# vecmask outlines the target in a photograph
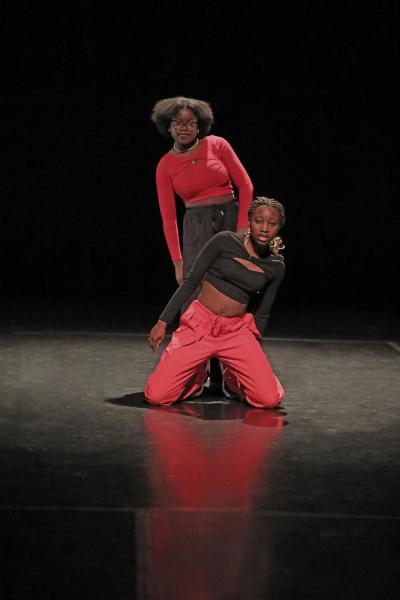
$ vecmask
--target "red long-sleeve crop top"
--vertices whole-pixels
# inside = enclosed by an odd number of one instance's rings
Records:
[[[196,150],[188,154],[176,155],[168,153],[161,158],[156,169],[156,182],[159,205],[162,218],[164,234],[172,261],[182,260],[177,223],[175,193],[179,196],[184,203],[193,202],[212,197],[233,193],[233,184],[237,188],[239,204],[238,227],[246,227],[248,223],[247,211],[252,200],[253,186],[249,176],[230,144],[224,138],[213,135],[208,135],[201,141]]]

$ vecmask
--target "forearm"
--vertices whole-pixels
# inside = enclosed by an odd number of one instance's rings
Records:
[[[163,218],[163,227],[164,235],[167,245],[171,259],[174,264],[182,260],[182,254],[181,252],[179,236],[176,218]]]
[[[175,272],[175,277],[178,284],[179,285],[182,283],[183,279],[183,260],[173,261]]]
[[[240,230],[248,229],[249,218],[248,217],[248,210],[251,203],[253,199],[253,186],[250,180],[246,181],[248,182],[242,184],[238,189],[239,210],[238,215],[237,225],[237,229]]]
[[[276,297],[276,295],[281,284],[284,274],[284,265],[280,264],[280,269],[274,278],[267,287],[265,291],[262,299],[254,313],[254,316],[257,327],[262,335],[264,335],[270,316],[272,307]]]
[[[165,238],[172,261],[174,262],[182,259],[177,221],[174,188],[168,170],[160,163],[156,172],[156,183],[159,207],[162,219],[163,229]]]

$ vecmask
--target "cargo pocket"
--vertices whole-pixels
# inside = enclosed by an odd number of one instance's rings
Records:
[[[259,341],[262,339],[262,336],[256,325],[255,321],[254,316],[253,314],[248,312],[245,316],[244,319],[245,326],[248,328]]]
[[[179,327],[173,332],[170,342],[166,349],[168,353],[178,348],[190,345],[198,341],[203,337],[203,333],[200,321],[196,318],[194,308],[190,305],[186,311],[183,314],[180,319]]]

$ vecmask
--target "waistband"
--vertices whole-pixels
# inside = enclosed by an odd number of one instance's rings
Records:
[[[193,204],[189,206],[185,205],[186,210],[188,210],[192,211],[193,210],[200,211],[202,210],[207,211],[213,210],[217,208],[229,207],[229,206],[234,204],[237,200],[236,198],[232,198],[232,199],[226,202],[207,205],[205,206],[197,206]]]
[[[204,335],[211,335],[215,337],[221,334],[228,334],[236,332],[243,328],[249,329],[256,337],[260,338],[261,336],[258,330],[252,313],[246,312],[239,316],[233,317],[229,317],[217,314],[205,307],[200,301],[196,299],[189,306],[180,319],[180,324],[187,327],[196,333],[197,339],[201,339]]]

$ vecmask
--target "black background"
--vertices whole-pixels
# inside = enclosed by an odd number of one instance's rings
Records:
[[[171,147],[150,122],[151,108],[158,99],[181,94],[210,101],[216,121],[211,133],[228,138],[250,174],[257,194],[274,196],[285,204],[288,222],[282,232],[286,247],[287,274],[279,298],[285,305],[358,306],[392,310],[397,301],[399,202],[397,192],[397,96],[398,10],[395,2],[333,3],[244,2],[239,9],[228,3],[98,2],[16,3],[3,10],[2,27],[3,86],[1,97],[3,140],[1,219],[2,298],[58,299],[112,299],[163,304],[175,287],[173,271],[162,231],[154,178],[157,161]]]

